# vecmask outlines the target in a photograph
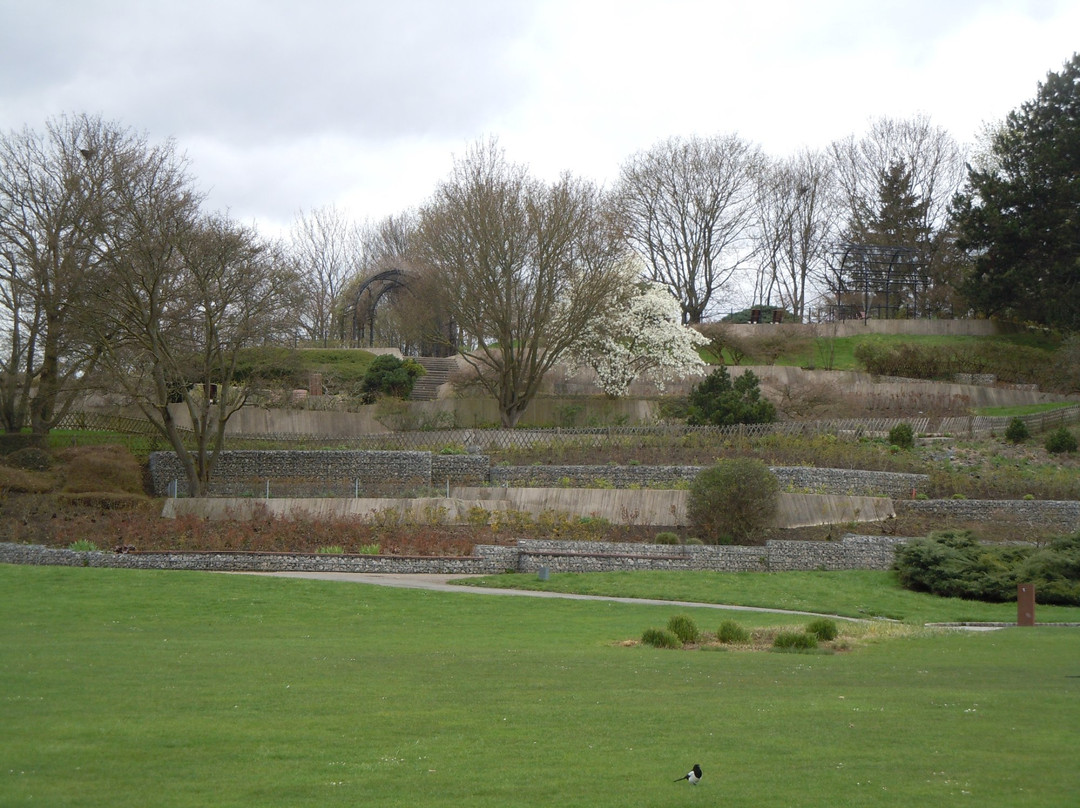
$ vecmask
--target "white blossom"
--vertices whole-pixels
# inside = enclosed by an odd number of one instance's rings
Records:
[[[623,306],[613,307],[607,318],[588,327],[574,348],[573,359],[578,367],[592,367],[597,373],[599,384],[606,394],[615,397],[625,395],[633,381],[639,376],[650,379],[662,393],[666,382],[683,377],[701,370],[703,363],[695,348],[709,342],[699,332],[682,324],[680,305],[664,284],[653,282],[639,284],[639,291]]]

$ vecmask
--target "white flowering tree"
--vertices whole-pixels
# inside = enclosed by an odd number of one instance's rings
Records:
[[[600,386],[608,396],[617,397],[625,395],[633,381],[640,376],[648,377],[662,392],[666,382],[701,370],[704,364],[696,349],[709,341],[694,329],[683,325],[680,304],[663,283],[647,282],[636,285],[637,291],[622,305],[613,306],[602,320],[589,324],[572,352],[576,367],[591,367],[596,371]]]

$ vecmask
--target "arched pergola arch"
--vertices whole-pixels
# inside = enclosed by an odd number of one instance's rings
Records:
[[[366,333],[367,347],[374,347],[375,320],[377,307],[385,296],[398,290],[402,290],[415,295],[412,285],[417,279],[417,274],[396,266],[372,274],[361,281],[351,296],[352,322],[352,343],[359,347],[364,347]],[[452,320],[443,322],[439,327],[441,335],[429,343],[423,343],[417,346],[423,355],[450,356],[457,352],[457,330]]]
[[[358,345],[363,345],[365,324],[367,328],[369,348],[374,346],[375,311],[379,303],[386,294],[395,290],[408,288],[408,275],[402,269],[392,268],[377,273],[363,280],[359,285],[353,297],[352,314],[352,341]],[[371,290],[363,319],[360,313],[364,294]]]
[[[856,315],[857,320],[870,317],[873,310],[887,318],[895,313],[901,289],[906,286],[911,289],[913,310],[917,314],[919,307],[919,284],[926,284],[925,272],[926,258],[923,250],[915,246],[841,243],[832,250],[837,299],[834,319],[848,319],[848,307],[842,303],[841,296],[847,292],[862,296],[862,303]],[[884,296],[884,305],[872,306],[873,299],[878,295]]]

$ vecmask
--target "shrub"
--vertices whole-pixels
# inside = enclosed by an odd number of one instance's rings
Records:
[[[69,549],[80,552],[95,552],[99,549],[93,541],[83,539],[74,542],[69,545]]]
[[[667,626],[667,630],[676,635],[683,644],[691,644],[697,641],[699,637],[699,631],[693,619],[686,615],[674,615],[669,620]]]
[[[1077,451],[1078,445],[1077,440],[1067,428],[1063,426],[1049,433],[1045,442],[1045,449],[1052,454],[1069,453]]]
[[[748,642],[750,639],[750,632],[734,620],[725,620],[720,625],[717,631],[717,638],[719,642],[726,644],[739,644]]]
[[[776,421],[776,410],[772,403],[761,397],[758,377],[748,369],[732,382],[726,367],[721,366],[691,390],[688,398],[689,406],[687,420],[690,425],[708,425],[725,426],[739,424],[768,423]]]
[[[384,354],[376,357],[367,368],[362,384],[362,392],[368,396],[375,394],[383,394],[402,399],[408,399],[417,378],[425,373],[423,367],[413,360],[402,360],[390,354]]]
[[[785,631],[780,633],[775,637],[773,645],[774,649],[781,650],[795,651],[810,650],[817,648],[818,641],[815,635],[804,632]]]
[[[1041,603],[1063,605],[1080,605],[1080,533],[1071,536],[1054,539],[1048,546],[1034,552],[1020,564],[1017,575],[1018,582],[1034,582],[1037,602]]]
[[[316,553],[323,555],[340,555],[344,554],[344,548],[340,545],[332,545],[330,546],[322,546],[316,549]]]
[[[113,445],[68,448],[57,452],[59,459],[65,462],[63,492],[75,494],[96,493],[133,494],[140,495],[144,493],[142,469],[137,459],[124,447]]]
[[[660,545],[676,545],[681,544],[680,538],[676,533],[669,531],[661,531],[655,536],[654,543]]]
[[[1030,432],[1025,422],[1018,417],[1013,417],[1005,430],[1004,437],[1010,442],[1016,444],[1022,443],[1030,437]]]
[[[816,636],[820,641],[827,642],[836,639],[839,633],[836,622],[827,618],[816,618],[808,623],[805,629],[807,633]]]
[[[1003,602],[1015,600],[1020,565],[1031,554],[1031,548],[1011,546],[1004,547],[980,544],[969,531],[943,531],[922,539],[915,539],[897,548],[895,566],[901,585],[912,590],[929,592],[938,596],[974,599],[992,602]]]
[[[682,644],[677,636],[667,629],[649,628],[644,631],[641,638],[641,643],[658,648],[680,648]]]
[[[896,446],[902,449],[911,449],[914,445],[914,431],[910,424],[905,422],[895,426],[889,431],[888,438],[890,445]]]
[[[750,539],[774,517],[778,506],[779,482],[765,464],[755,459],[739,458],[722,462],[699,473],[692,483],[687,498],[688,517],[699,530],[699,536],[711,543],[745,542]]]
[[[26,493],[44,493],[52,489],[55,483],[53,477],[48,474],[37,472],[26,471],[5,466],[0,466],[0,491]]]
[[[48,471],[52,465],[52,459],[48,452],[40,448],[32,446],[27,446],[11,453],[4,458],[5,465],[15,468],[31,471]]]

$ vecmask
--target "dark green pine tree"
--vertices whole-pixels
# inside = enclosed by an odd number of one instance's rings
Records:
[[[954,200],[954,215],[959,232],[958,245],[969,252],[974,261],[963,286],[967,298],[978,311],[1068,329],[1080,329],[1080,55],[1075,54],[1059,74],[1051,72],[1039,86],[1035,99],[1012,111],[992,138],[989,156],[979,168],[969,168],[967,186]]]
[[[888,247],[900,246],[911,247],[927,246],[929,239],[929,229],[927,221],[928,200],[922,200],[914,187],[914,181],[910,170],[902,160],[892,162],[888,169],[881,174],[878,181],[879,194],[873,204],[864,204],[861,210],[857,212],[851,227],[851,242]]]
[[[902,308],[916,316],[921,310],[920,300],[928,285],[928,263],[935,250],[934,240],[928,220],[929,200],[921,197],[916,188],[912,172],[903,160],[896,160],[878,177],[878,195],[876,199],[866,201],[850,223],[849,243],[872,248],[852,253],[853,267],[859,276],[851,286],[862,289],[868,286],[875,300],[866,302],[884,306],[894,312]]]

